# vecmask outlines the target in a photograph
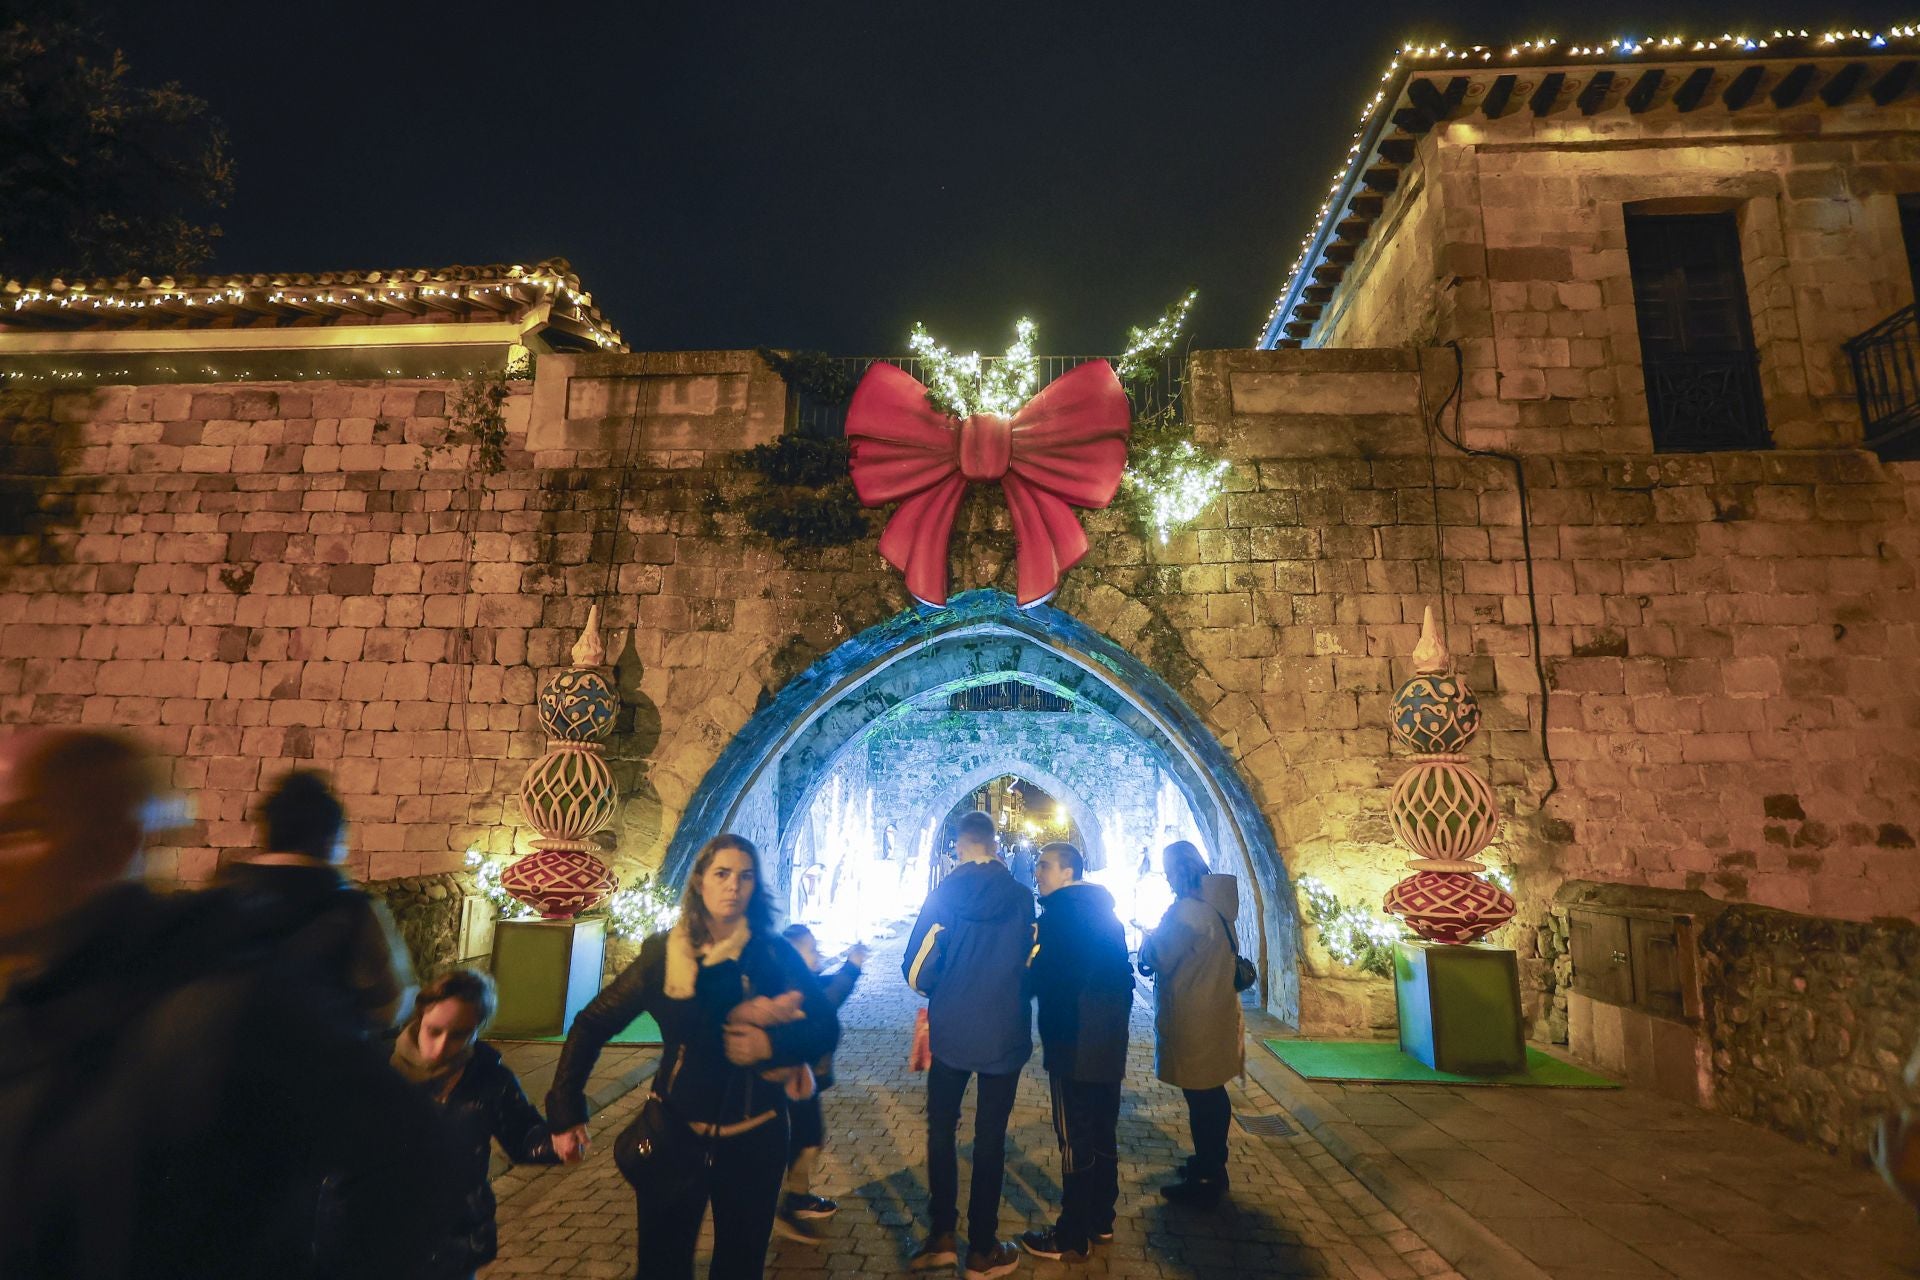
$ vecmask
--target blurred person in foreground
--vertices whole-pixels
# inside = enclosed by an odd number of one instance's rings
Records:
[[[285,963],[240,902],[223,891],[157,897],[138,882],[147,816],[155,810],[154,766],[142,748],[120,735],[91,731],[33,731],[0,739],[0,1277],[115,1279],[122,1277],[406,1277],[417,1275],[455,1202],[447,1147],[432,1107],[392,1072],[329,985]]]
[[[279,778],[257,809],[262,851],[221,871],[220,882],[248,899],[248,909],[259,914],[262,928],[284,940],[280,944],[294,961],[337,983],[373,1032],[384,1032],[404,1018],[415,986],[410,958],[386,907],[349,881],[339,868],[347,853],[345,809],[321,773],[295,769]]]

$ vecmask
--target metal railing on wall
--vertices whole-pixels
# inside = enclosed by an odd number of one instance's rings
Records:
[[[1844,344],[1851,364],[1863,425],[1863,445],[1888,461],[1920,459],[1920,320],[1916,320],[1916,307],[1911,304]]]
[[[1185,354],[1166,356],[1154,366],[1152,375],[1127,385],[1134,406],[1136,421],[1171,413],[1176,416],[1183,410]],[[847,404],[826,403],[798,389],[788,395],[787,430],[812,439],[836,439],[844,433]],[[924,383],[931,375],[924,357],[910,356],[837,357],[832,360],[856,383],[872,364],[882,361],[896,365]],[[1107,359],[1118,365],[1117,357],[1087,356],[1038,356],[1040,388],[1075,367],[1100,359]],[[1006,358],[999,356],[982,357],[983,366],[991,367]]]

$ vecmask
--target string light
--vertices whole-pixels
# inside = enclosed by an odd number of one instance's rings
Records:
[[[1130,329],[1127,346],[1115,365],[1116,372],[1123,382],[1131,382],[1150,373],[1153,365],[1170,351],[1184,330],[1189,314],[1199,294],[1195,289],[1174,304],[1152,325],[1146,328],[1134,327]]]
[[[531,920],[537,918],[537,912],[510,895],[501,885],[502,863],[485,857],[479,850],[469,848],[465,853],[466,866],[474,871],[477,887],[482,895],[495,909],[500,920],[507,921]]]
[[[1297,880],[1306,917],[1319,931],[1322,943],[1333,958],[1340,963],[1382,976],[1392,976],[1392,947],[1407,931],[1397,919],[1374,915],[1360,908],[1346,906],[1328,885],[1316,878],[1303,876]]]
[[[1223,491],[1222,480],[1231,466],[1226,459],[1209,457],[1188,440],[1173,445],[1146,449],[1123,476],[1123,483],[1145,496],[1158,540],[1167,544],[1172,532],[1197,518]]]
[[[1311,265],[1314,247],[1337,212],[1336,201],[1365,144],[1366,136],[1388,100],[1385,87],[1375,92],[1360,112],[1360,125],[1329,190],[1329,197],[1321,204],[1287,274],[1287,282],[1255,339],[1256,347],[1271,347],[1282,339],[1281,326],[1289,303]],[[1572,46],[1563,51],[1566,57],[1636,57],[1648,50],[1743,54],[1766,50],[1776,41],[1813,39],[1807,30],[1789,28],[1772,31],[1770,39],[1729,32],[1708,40],[1678,35],[1659,37],[1619,37],[1604,43]],[[1462,61],[1492,62],[1497,54],[1506,61],[1540,56],[1560,47],[1558,39],[1544,37],[1511,44],[1501,51],[1480,44],[1454,50],[1444,43],[1406,46],[1398,49],[1379,79],[1383,87],[1392,82],[1403,66],[1420,62],[1443,64]],[[1891,41],[1920,39],[1920,23],[1912,23],[1877,32],[1859,29],[1825,31],[1817,39],[1821,47],[1858,42],[1873,50],[1885,49]]]
[[[930,404],[958,419],[981,413],[1010,417],[1036,393],[1039,383],[1039,364],[1034,352],[1035,323],[1024,317],[1016,322],[1014,340],[1003,357],[988,363],[976,351],[959,357],[933,339],[923,324],[916,323],[909,338],[909,348],[923,363]]]
[[[671,889],[654,880],[644,880],[636,886],[618,891],[610,898],[607,905],[610,929],[616,936],[636,941],[670,928],[679,916],[678,900]]]
[[[339,306],[402,304],[428,298],[476,301],[496,295],[533,304],[552,298],[570,307],[592,341],[603,350],[625,350],[621,337],[593,308],[591,294],[573,287],[564,275],[541,264],[531,268],[515,264],[502,270],[506,282],[451,286],[382,284],[373,272],[365,285],[346,285],[313,289],[266,284],[244,288],[225,283],[194,292],[164,280],[159,286],[137,285],[121,290],[100,290],[55,280],[50,286],[28,286],[18,281],[5,281],[0,290],[8,309],[16,314],[31,306],[48,305],[63,310],[136,311],[176,304],[188,307],[240,306],[257,294],[267,304],[287,306]]]

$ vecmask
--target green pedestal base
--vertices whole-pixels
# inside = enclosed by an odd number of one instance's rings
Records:
[[[1526,1061],[1515,953],[1510,949],[1417,942],[1395,944],[1396,996],[1401,1050],[1433,1070],[1466,1075],[1493,1075],[1523,1071]]]
[[[502,1039],[562,1036],[575,1016],[600,989],[605,947],[605,919],[564,921],[502,921],[496,926],[492,970],[499,994],[498,1010],[488,1034]]]

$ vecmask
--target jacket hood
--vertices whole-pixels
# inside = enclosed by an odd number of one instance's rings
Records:
[[[1199,890],[1199,897],[1210,906],[1221,913],[1231,925],[1237,920],[1238,910],[1237,880],[1233,875],[1214,873],[1209,873],[1202,878]]]
[[[1109,890],[1100,884],[1084,881],[1075,881],[1040,899],[1043,910],[1080,913],[1093,912],[1114,912],[1116,902]]]
[[[955,914],[962,919],[970,921],[994,921],[1023,908],[1031,912],[1032,892],[1013,877],[1004,863],[996,861],[991,863],[963,862],[942,881],[941,888],[948,896]]]

